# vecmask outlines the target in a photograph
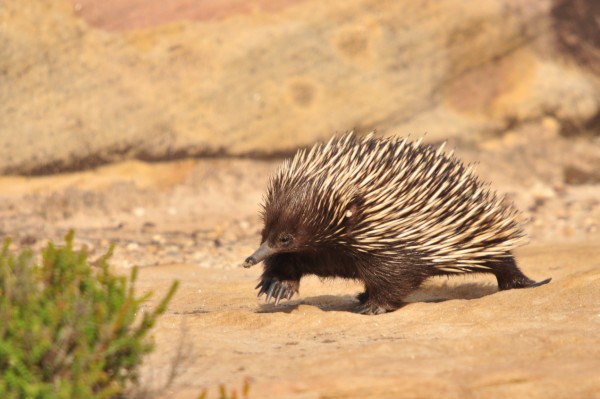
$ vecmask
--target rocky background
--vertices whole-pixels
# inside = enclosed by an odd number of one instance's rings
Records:
[[[147,397],[196,398],[202,387],[238,386],[249,377],[252,398],[479,397],[598,397],[600,296],[600,5],[594,0],[372,1],[106,0],[0,1],[0,235],[13,237],[13,246],[42,247],[48,239],[59,240],[73,227],[78,242],[98,258],[112,242],[117,244],[113,262],[118,272],[127,273],[133,265],[141,265],[140,289],[162,292],[175,277],[182,280],[181,290],[157,329],[157,353],[147,363],[143,379]],[[480,276],[433,281],[411,297],[409,306],[391,314],[369,318],[349,313],[360,287],[353,283],[307,280],[296,298],[279,308],[256,303],[253,289],[260,269],[240,270],[237,265],[255,248],[261,227],[257,212],[268,177],[282,160],[299,148],[353,129],[360,135],[375,129],[380,135],[413,135],[433,144],[447,140],[465,162],[478,162],[477,174],[521,208],[532,243],[516,253],[524,272],[534,278],[554,277],[552,284],[535,289],[497,293],[492,279]]]
[[[475,3],[458,0],[430,1],[259,1],[123,0],[21,1],[9,0],[0,4],[0,79],[0,173],[34,175],[81,169],[124,159],[163,160],[186,157],[226,156],[267,157],[290,153],[317,140],[353,129],[360,133],[376,130],[383,134],[427,134],[431,142],[454,137],[470,142],[551,117],[561,133],[570,134],[586,130],[598,131],[600,125],[598,5],[592,0],[558,1],[486,0]]]

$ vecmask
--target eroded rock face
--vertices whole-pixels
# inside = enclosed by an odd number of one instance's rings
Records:
[[[577,68],[551,55],[557,6],[550,1],[488,0],[475,3],[456,0],[428,1],[288,1],[274,7],[264,0],[254,3],[206,1],[149,2],[127,1],[28,1],[27,6],[13,0],[0,4],[0,80],[0,173],[37,174],[87,167],[124,158],[159,159],[214,155],[271,155],[291,152],[296,148],[354,128],[360,133],[374,129],[385,134],[427,133],[430,141],[459,135],[469,139],[551,114],[561,121],[583,125],[599,113],[599,85],[591,70]]]

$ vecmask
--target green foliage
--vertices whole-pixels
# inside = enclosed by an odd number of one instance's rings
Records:
[[[154,348],[148,335],[159,316],[164,313],[177,288],[176,281],[155,309],[140,313],[141,305],[151,294],[135,297],[134,286],[138,270],[134,268],[129,279],[112,275],[107,262],[112,253],[112,248],[92,267],[88,261],[85,249],[80,251],[73,250],[73,231],[66,236],[65,247],[57,247],[51,242],[42,252],[41,266],[35,263],[33,253],[27,249],[18,254],[11,253],[7,239],[0,253],[0,399],[21,398],[120,398],[128,382],[136,382],[142,358]]]

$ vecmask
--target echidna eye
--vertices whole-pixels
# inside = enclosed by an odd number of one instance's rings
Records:
[[[292,240],[292,236],[289,234],[284,234],[279,237],[279,244],[284,245],[288,245],[290,244]]]

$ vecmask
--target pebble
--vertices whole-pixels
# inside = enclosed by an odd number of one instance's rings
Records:
[[[135,251],[139,249],[139,244],[135,242],[131,242],[127,244],[126,249],[129,251]]]
[[[239,222],[239,227],[244,230],[246,230],[250,227],[250,223],[248,221],[244,220],[243,220]]]
[[[178,247],[174,245],[170,245],[166,247],[165,250],[166,255],[171,256],[175,256],[179,255],[180,252],[179,247]]]
[[[567,236],[569,237],[573,236],[575,230],[572,224],[566,224],[563,229],[563,233]]]
[[[547,116],[542,119],[542,125],[548,133],[555,136],[559,134],[561,127],[560,123],[557,119],[553,117]]]
[[[531,194],[536,201],[550,199],[556,197],[556,193],[554,189],[550,186],[541,182],[536,182],[530,190]]]
[[[156,234],[152,236],[152,239],[153,243],[162,244],[164,244],[165,240],[163,236],[159,234]]]

